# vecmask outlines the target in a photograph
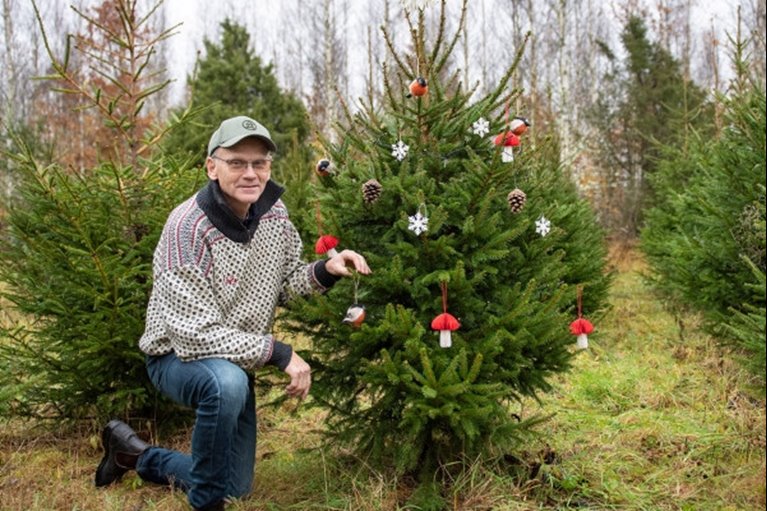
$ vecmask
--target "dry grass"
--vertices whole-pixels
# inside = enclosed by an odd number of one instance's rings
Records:
[[[592,348],[577,357],[572,372],[556,377],[554,392],[542,397],[542,403],[525,403],[526,411],[554,414],[513,462],[491,467],[469,462],[444,491],[450,509],[456,511],[524,511],[537,509],[644,510],[738,510],[765,509],[765,395],[750,391],[750,378],[715,341],[694,329],[695,318],[685,318],[685,337],[681,341],[677,324],[645,287],[640,276],[646,265],[632,247],[612,247],[612,263],[619,274],[612,292],[612,310],[600,323],[590,339]],[[229,507],[235,510],[323,510],[390,511],[410,509],[406,503],[412,487],[410,482],[372,469],[344,454],[322,450],[319,433],[324,427],[324,415],[319,410],[285,404],[282,408],[259,411],[259,446],[254,495]],[[91,477],[101,455],[97,432],[70,434],[44,433],[15,422],[0,427],[0,511],[75,510],[188,510],[184,495],[127,477],[119,484],[105,489],[94,489]],[[188,430],[159,442],[186,449]]]

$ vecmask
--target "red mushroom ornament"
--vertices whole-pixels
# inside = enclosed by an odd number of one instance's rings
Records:
[[[507,131],[496,136],[493,143],[497,146],[502,146],[502,162],[512,162],[514,159],[513,148],[520,145],[520,140],[518,136],[511,131]]]
[[[577,291],[577,304],[578,318],[569,325],[570,333],[577,336],[577,343],[576,347],[580,350],[588,348],[588,339],[587,335],[594,331],[594,326],[590,321],[582,317],[582,294],[583,290],[581,286],[578,286]]]
[[[431,323],[431,329],[440,331],[440,348],[449,348],[452,344],[452,337],[451,332],[460,328],[460,324],[456,318],[447,312],[447,283],[443,281],[440,284],[442,295],[443,309],[443,313],[434,318]]]
[[[326,253],[328,257],[334,257],[338,253],[335,249],[339,242],[339,239],[331,235],[328,234],[320,236],[315,245],[315,253],[322,255]]]
[[[431,329],[440,331],[440,338],[439,343],[441,348],[448,348],[452,346],[452,339],[451,332],[459,328],[460,324],[456,318],[447,312],[446,312],[439,315],[432,320]]]
[[[578,318],[570,324],[570,331],[573,335],[577,335],[577,349],[588,349],[588,339],[587,335],[593,332],[594,328],[591,322],[584,318]]]

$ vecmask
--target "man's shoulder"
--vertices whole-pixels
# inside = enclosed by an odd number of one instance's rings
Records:
[[[200,214],[204,214],[197,202],[197,193],[196,193],[176,206],[170,213],[166,222],[166,226],[171,225],[175,225],[186,222],[189,218],[198,216]]]
[[[163,229],[163,233],[155,253],[155,262],[160,264],[159,268],[167,270],[179,267],[192,266],[203,268],[208,268],[210,262],[208,252],[204,247],[208,246],[225,237],[214,226],[196,200],[197,193],[177,206],[170,214]]]
[[[261,219],[267,219],[271,218],[276,219],[288,219],[289,215],[287,207],[281,199],[278,199],[270,209],[268,213]]]
[[[206,214],[198,203],[197,198],[198,194],[194,194],[175,208],[169,215],[164,228],[165,232],[173,232],[178,236],[184,234],[188,236],[198,236],[210,230],[212,225]]]

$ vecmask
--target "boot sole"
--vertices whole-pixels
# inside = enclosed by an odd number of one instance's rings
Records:
[[[101,480],[99,476],[109,461],[111,448],[109,441],[113,430],[116,425],[120,423],[114,419],[107,424],[102,433],[102,443],[105,453],[97,469],[95,479],[95,485],[98,487],[106,486],[120,480],[122,473],[118,474],[116,478],[107,481]]]

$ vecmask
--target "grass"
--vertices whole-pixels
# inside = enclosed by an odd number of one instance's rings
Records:
[[[456,511],[521,511],[547,509],[632,510],[738,510],[765,509],[765,391],[754,391],[751,378],[718,343],[695,328],[695,317],[684,317],[685,332],[646,288],[641,277],[644,265],[634,251],[614,253],[613,261],[619,273],[611,294],[612,311],[596,325],[589,350],[577,356],[573,370],[556,378],[553,392],[525,405],[526,409],[554,415],[518,456],[491,467],[468,461],[445,491],[449,509]],[[410,482],[376,471],[343,452],[328,452],[319,447],[324,414],[316,410],[286,404],[282,408],[262,410],[259,415],[259,448],[254,495],[229,507],[234,510],[303,510],[406,511]],[[119,485],[95,490],[91,479],[101,455],[98,432],[56,433],[37,431],[31,425],[12,422],[0,428],[0,510],[38,511],[47,510],[188,510],[184,494],[144,483],[135,476],[127,476]],[[171,438],[154,439],[164,444],[185,448],[190,432],[184,431]]]

